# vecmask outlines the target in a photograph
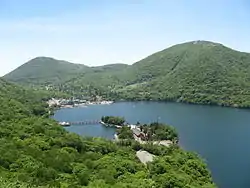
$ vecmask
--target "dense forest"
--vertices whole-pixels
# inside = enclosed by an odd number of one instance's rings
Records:
[[[43,101],[49,95],[35,91],[31,91],[9,83],[0,78],[0,99],[2,107],[0,114],[0,187],[7,188],[55,187],[70,188],[84,187],[97,188],[109,188],[113,187],[122,188],[150,188],[154,187],[161,188],[211,188],[216,186],[212,182],[211,176],[205,164],[196,154],[189,152],[183,150],[177,146],[168,147],[160,146],[155,146],[148,144],[142,146],[138,143],[131,140],[118,142],[117,143],[99,138],[84,138],[72,133],[68,132],[61,127],[53,120],[48,118],[49,112],[48,106]],[[147,165],[141,164],[134,153],[141,148],[157,156],[155,160]]]
[[[194,41],[176,45],[154,54],[130,66],[121,64],[108,65],[99,67],[90,67],[73,64],[43,57],[33,60],[27,63],[5,76],[8,80],[28,85],[44,87],[48,85],[52,86],[53,90],[65,93],[69,95],[78,97],[89,96],[93,97],[97,95],[102,96],[107,99],[118,100],[156,100],[173,101],[202,104],[242,107],[250,107],[250,73],[250,54],[233,50],[221,44],[205,41]]]

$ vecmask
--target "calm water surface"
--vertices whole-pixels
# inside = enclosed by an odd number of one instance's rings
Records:
[[[125,117],[128,122],[135,123],[138,121],[142,123],[149,123],[157,120],[174,126],[178,131],[180,138],[180,144],[184,149],[197,152],[206,160],[209,167],[212,172],[213,179],[220,188],[250,188],[250,110],[243,110],[228,108],[206,106],[175,103],[151,102],[125,102],[109,105],[98,105],[80,108],[66,109],[61,109],[55,113],[54,118],[59,121],[75,121],[100,119],[104,115],[108,115],[121,116]],[[115,129],[104,127],[100,125],[74,125],[65,129],[81,135],[94,136],[98,136],[108,138],[113,138]]]

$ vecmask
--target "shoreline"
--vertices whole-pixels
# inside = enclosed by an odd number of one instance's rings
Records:
[[[57,109],[71,108],[82,107],[86,107],[94,105],[110,105],[114,103],[116,101],[97,101],[93,102],[87,101],[83,103],[67,104],[62,104],[61,100],[62,101],[66,99],[55,99],[53,98],[48,101],[47,102],[47,103],[51,109],[51,106],[53,109],[53,107]]]
[[[185,104],[194,105],[206,106],[215,107],[231,108],[236,109],[250,109],[250,106],[242,106],[238,104],[234,104],[230,105],[218,103],[206,103],[201,102],[195,103],[197,102],[182,101],[177,99],[171,100],[166,99],[158,100],[153,99],[145,100],[140,100],[118,99],[107,100],[90,102],[91,101],[82,102],[84,103],[68,104],[61,104],[60,101],[66,100],[68,99],[55,99],[53,98],[46,102],[50,105],[48,106],[60,106],[58,107],[59,109],[64,108],[68,108],[83,107],[87,107],[93,105],[110,105],[114,103],[131,102],[157,102],[170,103],[168,102],[175,103]]]

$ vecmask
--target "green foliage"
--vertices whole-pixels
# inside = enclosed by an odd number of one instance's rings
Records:
[[[180,149],[176,149],[171,155],[165,154],[162,158],[158,158],[151,163],[149,167],[150,171],[150,177],[155,177],[157,182],[161,182],[161,187],[176,187],[180,188],[187,187],[201,187],[205,185],[208,186],[208,185],[212,186],[210,175],[206,169],[206,165],[201,161],[197,161],[197,155],[188,152],[184,152]],[[204,180],[206,182],[204,185]]]
[[[104,116],[100,119],[105,123],[111,125],[117,125],[121,126],[124,125],[125,121],[126,120],[122,117],[110,116]]]
[[[175,144],[178,140],[178,134],[175,128],[171,126],[164,124],[156,122],[154,122],[149,125],[145,125],[141,127],[142,131],[145,132],[149,141],[156,140],[169,140],[174,142]]]
[[[0,79],[0,97],[2,108],[0,115],[0,187],[6,188],[55,187],[69,188],[71,187],[78,188],[82,187],[99,188],[109,188],[114,187],[121,188],[164,187],[179,187],[185,184],[186,187],[216,187],[212,183],[210,174],[205,165],[197,156],[174,147],[170,148],[147,145],[140,146],[131,140],[117,143],[99,138],[83,138],[75,134],[67,132],[53,120],[47,118],[46,114],[47,110],[38,93],[25,90]],[[141,148],[151,151],[155,154],[158,153],[157,159],[147,167],[136,158],[135,151]],[[33,110],[39,107],[39,110]]]
[[[119,139],[133,139],[133,133],[129,127],[125,126],[123,126],[123,127],[117,130],[117,132]]]

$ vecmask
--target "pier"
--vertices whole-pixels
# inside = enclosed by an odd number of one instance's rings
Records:
[[[59,125],[66,127],[66,126],[77,125],[94,125],[101,124],[108,127],[110,126],[111,127],[121,128],[123,126],[115,125],[109,125],[105,123],[100,120],[85,120],[81,121],[75,121],[69,122],[71,121],[67,122],[59,122],[58,121]],[[128,126],[130,124],[126,122],[124,125]]]
[[[68,122],[59,122],[60,125],[63,126],[78,125],[93,125],[100,124],[100,120],[85,120],[83,121]]]

